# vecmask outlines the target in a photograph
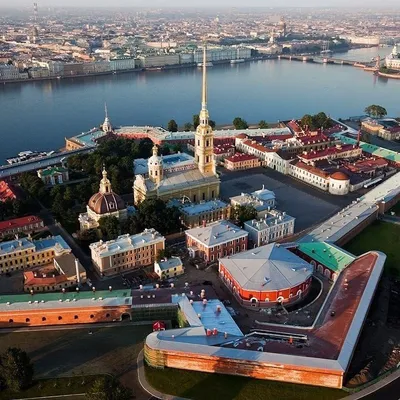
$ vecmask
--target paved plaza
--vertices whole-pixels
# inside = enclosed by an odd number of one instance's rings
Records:
[[[225,200],[243,193],[249,193],[259,189],[264,185],[266,189],[274,191],[277,199],[277,208],[296,218],[295,231],[298,232],[324,220],[342,208],[343,202],[350,203],[352,199],[346,198],[341,198],[321,192],[293,180],[288,180],[286,176],[282,175],[271,177],[263,173],[263,169],[258,169],[254,170],[248,170],[246,175],[241,174],[240,176],[227,174],[222,176],[221,191],[221,195]],[[276,179],[281,177],[281,180]]]

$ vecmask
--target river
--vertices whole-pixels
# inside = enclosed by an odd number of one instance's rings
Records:
[[[78,134],[102,123],[104,116],[104,103],[107,102],[111,122],[115,125],[166,125],[169,119],[176,119],[179,125],[191,120],[193,114],[198,113],[200,108],[201,71],[197,68],[141,72],[92,77],[0,85],[0,161],[23,150],[48,150],[63,147],[64,138]],[[398,116],[398,102],[400,90],[400,81],[377,78],[371,74],[350,66],[325,65],[284,60],[269,60],[232,65],[228,64],[211,67],[208,72],[210,117],[218,124],[230,123],[236,115],[256,123],[261,119],[272,121],[300,117],[304,114],[325,111],[335,118],[362,114],[365,106],[373,103],[382,105],[387,108],[389,115]],[[353,60],[368,61],[379,53],[383,56],[390,52],[391,48],[375,48],[349,51],[336,56]]]

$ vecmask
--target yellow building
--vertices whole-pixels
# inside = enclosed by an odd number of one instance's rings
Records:
[[[133,188],[134,190],[134,202],[137,204],[146,199],[153,198],[160,198],[165,201],[174,198],[188,198],[194,202],[211,200],[219,197],[220,189],[220,181],[216,173],[215,164],[213,157],[213,141],[214,135],[212,129],[209,124],[209,114],[207,108],[206,49],[204,45],[203,59],[202,109],[199,116],[200,122],[195,135],[195,162],[198,168],[190,170],[170,172],[165,171],[163,165],[163,158],[158,155],[158,150],[157,146],[153,146],[153,155],[148,159],[149,177],[140,174],[136,175]]]
[[[172,258],[158,262],[156,261],[154,264],[154,272],[158,275],[161,280],[169,279],[183,274],[184,270],[183,263],[179,257],[172,257]]]

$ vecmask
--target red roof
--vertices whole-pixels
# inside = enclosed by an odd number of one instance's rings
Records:
[[[23,217],[0,222],[0,232],[9,230],[15,228],[21,228],[26,226],[29,225],[38,223],[43,222],[42,219],[36,216],[32,216]]]
[[[317,151],[313,151],[301,154],[298,157],[303,159],[310,160],[318,158],[328,157],[329,155],[340,154],[359,147],[356,146],[351,144],[346,144],[348,145],[343,145],[339,147],[329,147],[323,150]]]
[[[12,200],[16,199],[16,195],[11,187],[8,183],[4,181],[0,181],[0,201],[3,202],[7,201],[8,200]]]
[[[34,277],[34,272],[32,271],[25,271],[24,274],[24,286],[50,286],[59,284],[68,281],[68,279],[65,275],[45,276],[47,277],[39,276]]]
[[[251,140],[247,140],[243,142],[243,145],[246,145],[262,152],[274,152],[274,150],[268,148],[260,144],[255,141]]]
[[[302,136],[298,137],[298,140],[302,142],[304,144],[310,144],[314,143],[327,142],[329,141],[328,137],[323,134],[309,135],[311,134],[304,136]]]
[[[232,144],[222,144],[215,146],[213,150],[214,154],[219,154],[228,152],[228,151],[233,149],[236,147]]]
[[[236,153],[236,154],[230,157],[228,157],[224,160],[231,162],[238,162],[250,160],[256,160],[259,158],[253,155],[241,153]]]
[[[326,179],[329,177],[329,174],[320,169],[310,165],[306,164],[301,161],[297,161],[293,163],[293,165],[299,168],[307,171],[311,173],[312,174],[319,176]]]
[[[341,180],[345,181],[349,180],[348,174],[347,176],[344,172],[338,171],[336,172],[334,172],[331,176],[332,179],[337,180]]]
[[[304,131],[303,130],[297,122],[298,121],[293,120],[289,122],[288,121],[287,125],[290,129],[296,133],[300,133]]]

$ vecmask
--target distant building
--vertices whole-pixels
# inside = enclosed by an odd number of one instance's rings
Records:
[[[54,186],[69,181],[69,173],[67,168],[61,167],[49,167],[43,170],[38,170],[37,173],[38,177],[47,185]]]
[[[186,231],[186,242],[189,253],[191,257],[198,257],[202,258],[206,261],[214,261],[221,257],[223,257],[243,251],[247,249],[248,241],[248,233],[237,226],[228,221],[224,220],[209,225],[195,228]]]
[[[94,265],[98,272],[103,276],[109,276],[150,265],[155,262],[158,252],[165,248],[165,238],[153,229],[147,229],[140,234],[132,235],[127,234],[118,237],[117,239],[105,242],[101,241],[90,244],[91,256]]]
[[[275,304],[291,304],[301,299],[307,295],[310,289],[313,272],[313,266],[288,250],[286,247],[273,243],[225,258],[220,259],[219,266],[219,276],[229,290],[235,295],[241,305],[248,307],[271,307]]]
[[[244,223],[244,228],[249,234],[249,239],[258,247],[278,240],[293,235],[295,226],[295,218],[288,215],[284,212],[280,212],[276,210],[272,210],[266,214],[263,218],[251,220]]]
[[[393,49],[390,55],[386,57],[385,62],[386,67],[390,69],[393,69],[400,70],[400,44],[396,44]]]
[[[86,230],[96,228],[99,226],[99,221],[102,217],[111,216],[115,217],[121,221],[127,219],[128,213],[126,205],[120,196],[112,191],[111,183],[107,177],[107,171],[103,168],[103,177],[100,183],[99,192],[93,195],[90,199],[87,206],[87,212],[79,215],[80,230]]]
[[[235,146],[232,144],[228,143],[225,143],[214,146],[213,154],[214,158],[214,159],[217,164],[224,161],[225,158],[233,156],[235,153]]]
[[[184,273],[184,269],[182,261],[179,257],[174,257],[158,262],[156,261],[154,264],[154,272],[158,275],[161,280],[164,280],[178,276]]]
[[[225,168],[232,171],[243,170],[259,167],[261,165],[260,161],[257,157],[253,155],[240,153],[237,153],[232,156],[225,158],[224,163]]]
[[[61,236],[55,236],[45,239],[35,240],[35,241],[25,238],[0,243],[0,273],[16,271],[22,269],[30,268],[47,264],[52,263],[55,257],[70,253],[71,249]]]
[[[182,221],[187,228],[192,228],[220,220],[229,220],[231,216],[231,206],[220,200],[216,199],[210,201],[193,204],[192,203],[186,204],[181,208],[182,217]]]
[[[232,207],[239,206],[251,206],[255,208],[257,212],[257,217],[260,218],[264,217],[271,209],[275,208],[276,201],[274,192],[268,190],[263,187],[263,188],[250,194],[246,193],[241,193],[241,195],[235,196],[230,198],[231,203]]]
[[[110,67],[111,71],[115,71],[115,72],[127,70],[131,70],[135,69],[135,60],[136,59],[127,57],[125,58],[120,58],[110,59]]]
[[[34,232],[38,232],[44,228],[44,223],[42,219],[36,216],[30,216],[24,217],[3,221],[0,222],[0,238],[4,238],[6,236],[13,235],[17,235],[20,233],[24,233],[26,234]]]

